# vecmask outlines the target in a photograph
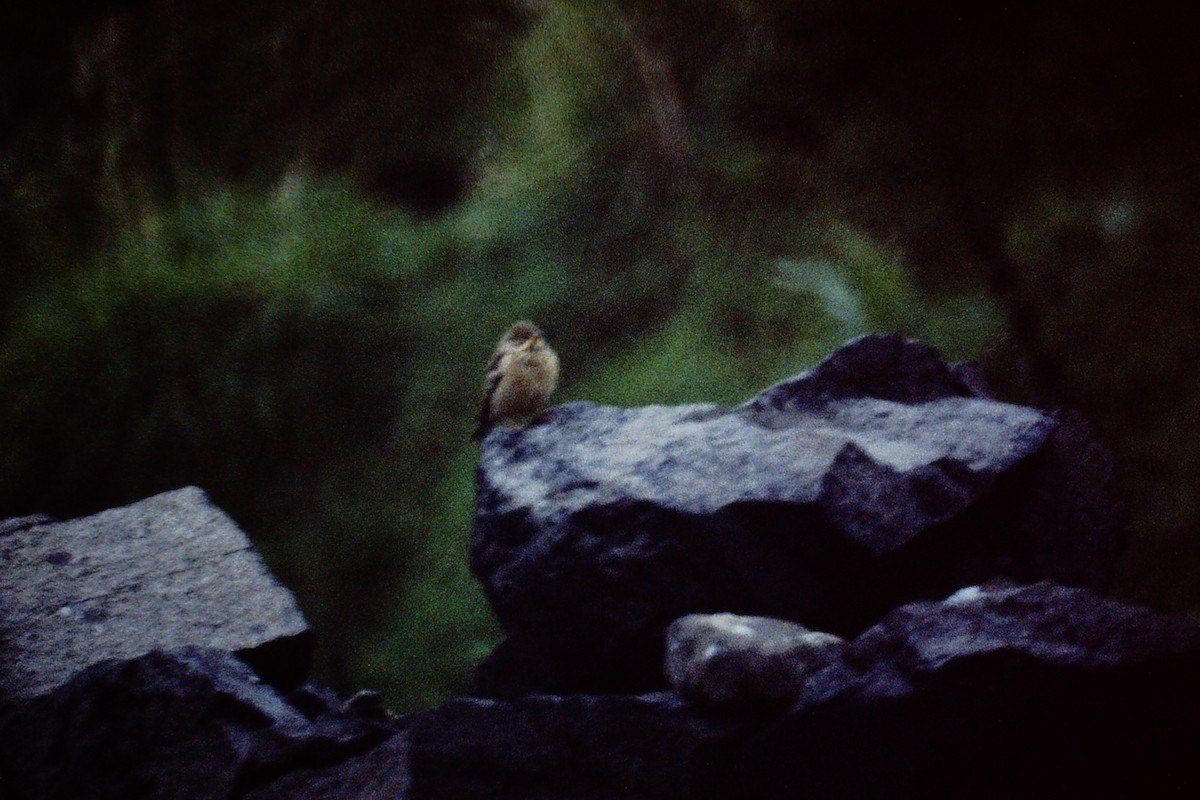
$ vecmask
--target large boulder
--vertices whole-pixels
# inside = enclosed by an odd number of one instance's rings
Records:
[[[0,696],[15,701],[50,692],[84,668],[106,660],[135,658],[155,650],[194,645],[231,651],[253,665],[264,679],[287,690],[301,684],[308,673],[314,639],[291,593],[274,578],[245,534],[198,489],[190,486],[84,518],[58,523],[43,517],[13,519],[0,526]]]
[[[916,342],[876,335],[852,342],[809,373],[769,388],[745,405],[614,409],[576,402],[523,431],[497,429],[484,441],[472,559],[508,636],[479,673],[487,697],[460,698],[396,722],[369,693],[347,702],[303,680],[312,639],[289,593],[274,581],[239,530],[192,488],[69,524],[28,517],[0,525],[0,740],[0,787],[17,798],[169,797],[260,800],[340,800],[355,797],[464,798],[718,798],[1183,796],[1197,783],[1191,727],[1200,715],[1200,626],[1102,598],[1124,528],[1113,498],[1110,460],[1074,416],[999,403],[974,373]]]
[[[580,402],[560,406],[524,431],[499,428],[485,439],[477,475],[477,508],[470,556],[507,637],[479,671],[480,693],[505,698],[532,691],[644,691],[662,688],[662,632],[674,619],[692,612],[721,612],[778,617],[842,635],[854,635],[902,603],[944,596],[957,588],[1001,575],[1027,582],[1045,579],[1101,589],[1107,582],[1125,529],[1114,499],[1112,463],[1075,417],[997,402],[970,369],[946,363],[924,343],[874,334],[851,342],[809,372],[771,387],[738,408],[703,405],[615,408]]]

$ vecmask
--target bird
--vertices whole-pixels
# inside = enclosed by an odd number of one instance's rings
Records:
[[[523,320],[514,323],[501,338],[487,366],[483,399],[478,425],[471,437],[471,442],[479,442],[490,430],[503,421],[537,414],[556,387],[559,374],[559,358],[547,342],[542,331],[530,321]]]

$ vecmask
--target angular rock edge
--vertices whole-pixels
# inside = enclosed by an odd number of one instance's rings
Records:
[[[275,579],[245,534],[196,487],[187,487],[87,517],[56,523],[40,516],[9,521],[0,542],[0,694],[16,700],[51,691],[81,669],[104,660],[133,658],[154,650],[209,645],[237,653],[266,680],[286,690],[297,687],[308,676],[314,637],[292,594]]]
[[[1126,533],[1110,458],[1077,416],[996,402],[969,367],[947,363],[928,345],[894,336],[870,335],[851,341],[808,372],[770,387],[738,408],[707,405],[616,408],[574,402],[551,410],[545,421],[522,430],[496,430],[484,441],[477,476],[477,503],[470,561],[507,636],[479,672],[478,691],[506,699],[530,692],[632,692],[661,690],[662,631],[685,614],[726,612],[779,618],[845,636],[857,634],[899,604],[944,596],[958,588],[1001,576],[1024,582],[1044,580],[1105,589]]]

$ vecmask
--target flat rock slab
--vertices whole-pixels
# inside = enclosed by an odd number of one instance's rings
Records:
[[[312,633],[291,594],[275,580],[243,532],[197,488],[184,488],[84,518],[59,523],[36,517],[13,521],[0,536],[0,691],[12,701],[33,697],[62,685],[75,673],[102,660],[135,658],[153,650],[198,645],[239,653],[268,680],[283,686],[300,684],[309,669]]]
[[[480,691],[499,698],[529,691],[649,691],[661,686],[662,630],[687,613],[728,612],[784,618],[844,636],[856,634],[902,603],[944,596],[956,588],[1000,575],[1029,583],[1043,579],[1099,588],[1106,585],[1125,531],[1115,498],[1112,462],[1075,416],[996,402],[968,368],[947,363],[927,344],[874,334],[852,341],[809,372],[776,384],[738,408],[703,405],[618,408],[578,402],[560,406],[523,431],[498,428],[483,441],[470,561],[508,637],[480,672]]]

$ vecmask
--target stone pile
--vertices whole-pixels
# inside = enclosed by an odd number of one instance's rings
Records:
[[[368,694],[344,703],[322,687],[303,684],[310,667],[313,636],[292,595],[273,578],[243,532],[198,489],[189,487],[82,519],[58,522],[39,516],[0,522],[0,796],[7,798],[150,798],[317,797],[310,789],[321,785],[309,772],[342,764],[350,771],[337,782],[346,789],[366,787],[363,797],[383,786],[403,786],[408,777],[404,759],[390,759],[364,778],[351,770],[357,757],[401,747],[402,730]],[[294,786],[300,780],[302,792],[277,794],[277,786]]]
[[[479,670],[475,694],[393,721],[369,695],[344,702],[253,655],[266,641],[302,642],[288,618],[217,643],[218,629],[127,649],[64,680],[19,678],[28,691],[0,717],[0,777],[22,797],[473,798],[843,798],[1181,796],[1199,787],[1192,729],[1200,711],[1200,626],[1104,597],[1125,534],[1108,456],[1075,415],[1009,405],[992,398],[977,373],[912,340],[870,335],[851,342],[807,373],[769,388],[743,405],[614,408],[579,402],[560,406],[526,430],[495,429],[482,443],[470,560],[506,635]],[[16,522],[0,544],[6,562],[89,558],[42,533],[36,549],[8,544],[30,527]],[[56,600],[4,608],[2,649],[38,638],[21,632],[55,610]],[[0,665],[20,662],[0,651]]]

